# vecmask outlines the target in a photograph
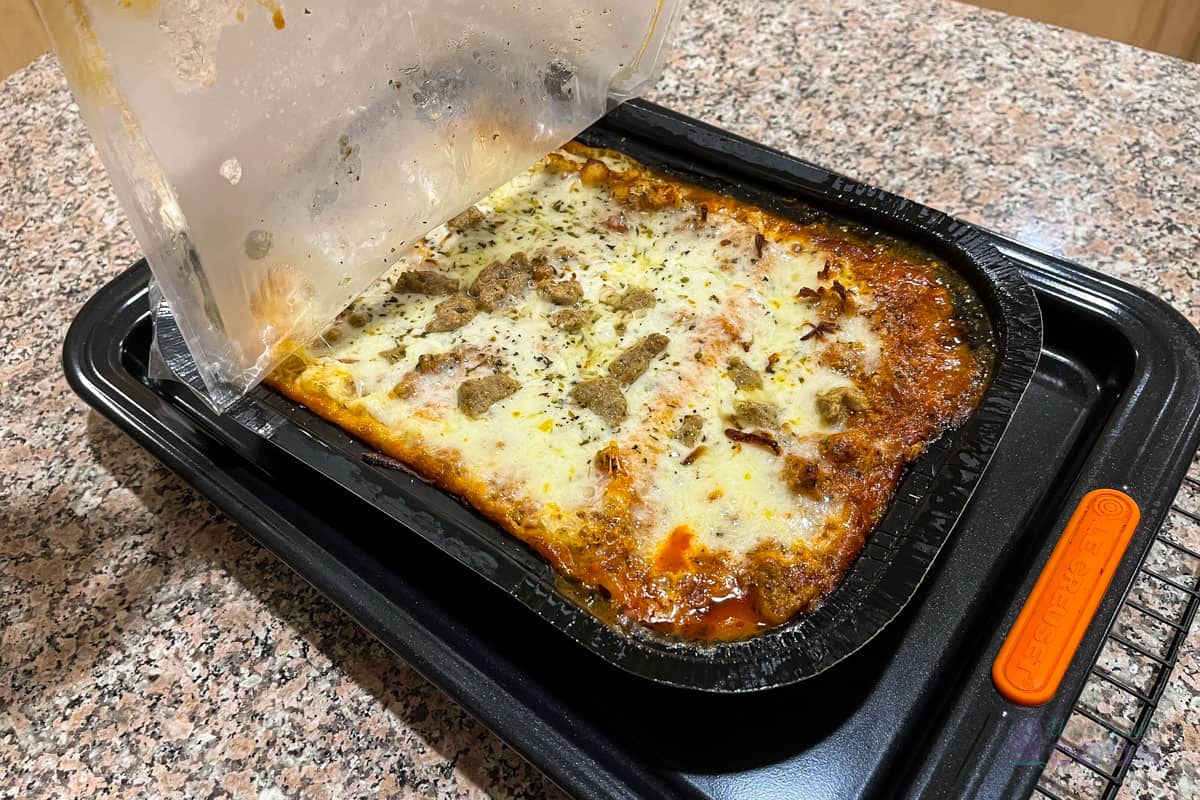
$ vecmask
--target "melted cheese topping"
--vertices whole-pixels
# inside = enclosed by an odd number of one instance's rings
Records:
[[[478,206],[482,219],[438,228],[350,307],[333,329],[272,377],[273,384],[456,491],[552,559],[561,572],[605,593],[618,615],[680,635],[704,638],[744,635],[812,605],[840,576],[880,513],[888,496],[865,509],[850,480],[839,488],[832,471],[811,487],[800,476],[803,465],[823,463],[825,446],[871,413],[821,406],[838,389],[883,406],[892,385],[877,386],[888,351],[886,315],[853,255],[821,243],[827,228],[804,229],[734,201],[655,175],[622,156],[573,146],[499,189]],[[397,291],[392,284],[405,272],[429,270],[456,279],[465,294],[486,267],[514,258],[538,263],[543,274],[516,291],[517,296],[451,330],[426,331],[445,297]],[[582,381],[609,376],[609,364],[623,352],[656,333],[668,343],[622,391],[628,413],[615,425],[573,400],[572,390]],[[475,416],[464,411],[457,393],[465,380],[505,375],[516,389]],[[538,287],[576,280],[582,297],[568,306],[555,305]],[[893,482],[915,436],[901,436],[885,457]],[[588,321],[572,333],[553,325],[555,315],[568,307],[586,313]],[[653,306],[622,311],[620,300],[629,292],[653,292]],[[953,368],[983,372],[958,336]],[[952,406],[974,401],[981,377],[962,380]],[[761,386],[733,380],[733,358],[753,370]],[[699,416],[700,433],[686,442],[677,433],[688,415]],[[441,369],[424,369],[418,364],[447,354],[453,354]],[[742,403],[761,404],[765,418],[737,410]],[[914,439],[927,439],[946,419],[925,425]]]

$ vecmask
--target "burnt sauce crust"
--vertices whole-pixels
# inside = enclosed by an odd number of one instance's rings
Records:
[[[948,266],[920,248],[836,219],[793,221],[643,168],[618,171],[598,160],[605,154],[574,143],[564,148],[586,162],[552,154],[542,164],[550,172],[577,174],[584,184],[608,192],[615,209],[610,230],[625,226],[623,210],[691,209],[701,221],[717,208],[760,231],[754,239],[759,256],[775,243],[804,242],[828,254],[821,288],[796,296],[815,310],[819,321],[796,336],[820,344],[819,362],[848,376],[853,388],[817,399],[823,419],[840,423],[842,429],[823,438],[809,455],[784,452],[775,440],[775,408],[739,400],[724,421],[684,416],[673,436],[690,447],[704,430],[744,446],[771,449],[778,457],[780,478],[797,497],[841,499],[845,514],[827,521],[822,549],[790,548],[768,540],[740,559],[694,545],[690,531],[674,530],[652,564],[638,554],[633,513],[640,500],[617,447],[598,448],[593,462],[606,483],[600,508],[588,512],[569,537],[540,529],[530,508],[502,500],[496,489],[464,477],[457,453],[417,449],[372,419],[302,387],[296,378],[305,366],[298,358],[287,362],[267,383],[418,470],[438,485],[461,496],[548,559],[563,577],[593,593],[587,606],[606,619],[643,624],[665,634],[696,640],[740,639],[812,609],[837,585],[889,504],[903,470],[937,435],[967,418],[986,388],[994,357],[990,324],[978,298]],[[551,324],[560,331],[577,331],[594,317],[593,310],[569,308],[580,300],[574,288],[553,282],[553,271],[521,254],[491,266],[461,295],[445,300],[445,324],[519,300],[532,290],[561,307]],[[664,347],[667,336],[655,335],[635,344],[609,365],[608,375],[581,380],[569,395],[575,404],[616,426],[628,413],[622,391]],[[861,348],[831,338],[846,315],[865,314],[882,341],[884,354],[876,368],[868,372]],[[462,387],[457,400],[463,413],[476,416],[517,388],[502,376]],[[725,357],[716,374],[752,390],[772,368],[753,370],[740,357]],[[654,303],[652,289],[637,287],[607,302],[615,310],[632,311]],[[412,279],[395,290],[450,294],[459,288],[447,281]],[[871,310],[858,309],[841,281],[850,276],[874,298]],[[456,356],[448,354],[436,360],[423,357],[416,373],[446,368]],[[685,611],[665,620],[660,610],[668,600]],[[692,461],[706,456],[702,444],[686,455]],[[737,588],[716,600],[715,586]]]

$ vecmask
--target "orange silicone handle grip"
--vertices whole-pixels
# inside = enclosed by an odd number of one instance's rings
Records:
[[[1042,705],[1052,698],[1062,679],[1127,547],[1140,518],[1139,506],[1128,495],[1112,489],[1099,489],[1088,493],[1079,503],[998,654],[992,669],[993,681],[1001,695],[1013,703],[1030,706]]]

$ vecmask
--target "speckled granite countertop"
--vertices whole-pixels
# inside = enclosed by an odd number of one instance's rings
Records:
[[[458,707],[370,638],[175,477],[73,396],[60,374],[60,344],[70,319],[89,296],[137,257],[138,250],[54,60],[46,56],[0,87],[0,684],[0,798],[79,796],[313,796],[545,797],[558,791]],[[1196,324],[1200,319],[1200,66],[944,1],[784,3],[691,0],[654,100],[1082,262],[1162,294]],[[1200,640],[1192,633],[1122,797],[1200,796]],[[1200,531],[1175,512],[1175,536],[1197,547]],[[1200,501],[1185,491],[1179,502],[1195,511]]]

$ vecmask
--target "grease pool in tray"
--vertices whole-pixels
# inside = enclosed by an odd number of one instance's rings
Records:
[[[80,315],[66,343],[67,372],[78,392],[196,486],[356,619],[576,796],[695,797],[1023,796],[1031,792],[1053,737],[1016,753],[1010,749],[1011,734],[1028,720],[1047,729],[1071,710],[1111,619],[1165,515],[1195,447],[1200,403],[1200,337],[1164,304],[1127,287],[997,239],[1035,286],[1045,319],[1045,344],[1034,380],[989,468],[937,563],[907,609],[862,651],[821,675],[791,687],[750,695],[714,695],[660,686],[607,665],[373,507],[333,484],[320,471],[364,469],[345,458],[315,470],[231,419],[214,417],[182,387],[146,381],[144,358],[150,335],[143,265],[114,280]],[[1058,694],[1044,707],[1022,708],[1007,704],[990,685],[990,663],[1073,506],[1087,490],[1103,486],[1122,488],[1142,506],[1142,523]],[[286,407],[286,401],[262,391],[241,410],[265,420]],[[309,436],[285,424],[274,436]],[[410,524],[437,524],[416,516]]]

